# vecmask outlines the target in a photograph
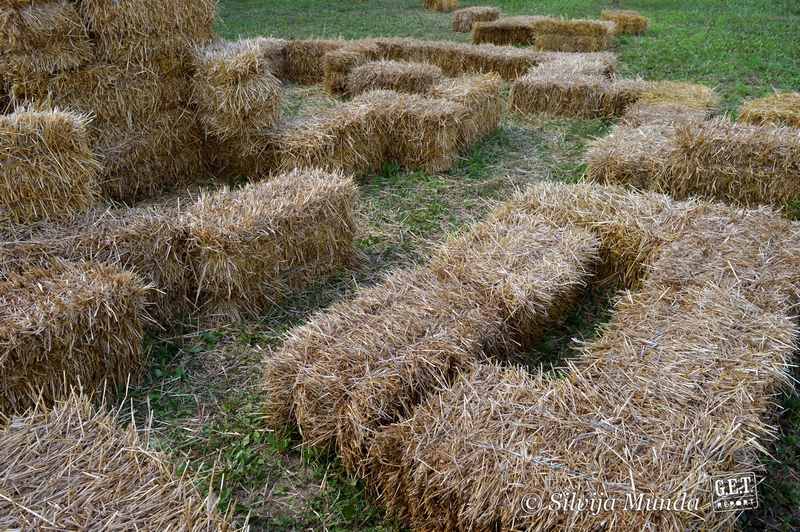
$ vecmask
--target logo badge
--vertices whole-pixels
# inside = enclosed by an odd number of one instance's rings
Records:
[[[757,481],[754,473],[743,473],[712,477],[713,507],[715,512],[737,511],[736,512],[758,508]]]

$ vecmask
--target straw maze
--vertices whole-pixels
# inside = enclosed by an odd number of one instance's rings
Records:
[[[795,193],[782,183],[797,173],[796,130],[773,125],[792,120],[793,103],[752,102],[742,114],[752,127],[709,119],[718,101],[712,90],[693,84],[620,79],[612,53],[570,53],[605,49],[614,31],[644,31],[633,16],[606,14],[608,22],[585,24],[540,17],[522,22],[534,49],[402,39],[335,40],[214,39],[212,2],[13,2],[2,9],[0,72],[8,111],[0,117],[0,209],[4,237],[0,249],[0,293],[3,299],[0,413],[28,413],[3,429],[0,455],[19,458],[0,485],[17,499],[0,501],[1,525],[19,528],[101,522],[148,528],[225,529],[229,523],[143,443],[133,428],[123,435],[109,414],[69,391],[122,385],[145,369],[142,336],[188,316],[224,323],[253,315],[352,263],[358,193],[354,179],[376,172],[389,160],[411,170],[446,172],[463,152],[497,128],[503,111],[502,84],[510,81],[509,110],[520,114],[621,118],[616,130],[589,150],[589,176],[597,181],[655,188],[685,198],[699,187],[722,199],[781,204]],[[770,398],[790,382],[787,371],[797,332],[791,317],[797,301],[799,238],[795,227],[770,209],[749,210],[595,185],[540,185],[519,194],[480,223],[444,243],[424,266],[391,272],[383,282],[329,308],[290,332],[282,347],[264,358],[265,417],[271,429],[299,426],[304,446],[336,450],[350,474],[363,478],[393,516],[417,529],[479,530],[570,526],[590,530],[600,520],[624,529],[728,526],[736,514],[713,514],[706,491],[710,475],[757,468],[759,450],[773,435]],[[560,377],[518,369],[508,361],[562,320],[589,285],[621,288],[612,319]],[[618,513],[596,516],[524,511],[526,494],[574,487],[610,495],[690,493],[702,502],[694,513]],[[285,118],[280,107],[286,84],[319,84],[342,101],[313,115]],[[454,30],[471,27],[476,42],[504,40],[517,23],[478,11],[454,16]],[[130,474],[103,476],[70,499],[76,472],[111,468]],[[659,134],[658,150],[616,150],[618,137]],[[726,187],[697,178],[709,170],[728,179]],[[37,507],[39,499],[68,497],[59,507]],[[766,183],[777,167],[783,182]],[[42,471],[61,471],[42,483]],[[75,457],[75,469],[59,466]],[[502,30],[504,37],[478,37]]]

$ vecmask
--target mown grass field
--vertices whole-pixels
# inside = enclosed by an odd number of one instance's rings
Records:
[[[499,131],[472,149],[451,171],[438,175],[402,171],[388,164],[380,174],[361,180],[359,265],[299,295],[256,321],[207,331],[190,324],[167,337],[148,340],[154,365],[145,383],[130,392],[136,412],[143,420],[151,411],[160,446],[199,479],[203,489],[214,493],[222,507],[232,506],[238,520],[248,519],[253,530],[389,530],[397,527],[384,521],[379,506],[372,503],[360,484],[344,476],[335,458],[302,454],[295,449],[296,437],[268,433],[261,422],[258,388],[262,356],[279,346],[283,334],[314,312],[370,283],[387,270],[420,260],[427,248],[447,234],[483,216],[491,202],[508,196],[515,188],[537,180],[580,181],[584,169],[581,159],[587,140],[607,132],[610,122],[524,118],[506,115]],[[701,82],[716,87],[723,98],[723,111],[734,114],[742,99],[800,87],[800,4],[795,0],[646,0],[613,2],[589,0],[492,0],[508,14],[540,14],[595,18],[612,3],[640,11],[651,19],[652,28],[645,36],[620,38],[617,49],[625,75]],[[397,36],[466,41],[470,36],[450,32],[450,15],[425,11],[420,0],[221,0],[219,31],[226,38],[263,35],[287,38]],[[800,528],[800,402],[795,396],[783,399],[787,410],[781,421],[784,435],[778,443],[761,492],[761,509],[744,519],[744,528],[785,530]],[[572,338],[590,336],[596,324],[607,318],[604,297],[591,298],[541,347],[555,363],[569,351]],[[318,87],[289,87],[284,109],[285,114],[306,113],[333,103]]]

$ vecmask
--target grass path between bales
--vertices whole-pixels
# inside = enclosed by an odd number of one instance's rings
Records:
[[[151,412],[160,447],[198,479],[203,489],[217,497],[222,508],[232,504],[238,523],[248,520],[252,530],[394,530],[398,527],[384,521],[379,506],[372,503],[361,485],[344,475],[335,457],[302,454],[295,449],[298,439],[267,432],[260,418],[259,382],[263,355],[280,345],[283,334],[313,313],[371,283],[389,269],[419,261],[433,242],[482,216],[493,202],[507,197],[514,189],[539,180],[578,181],[584,169],[581,159],[588,139],[604,134],[612,124],[605,121],[552,120],[505,115],[500,130],[473,148],[450,172],[435,175],[402,171],[388,164],[381,173],[361,180],[359,264],[336,278],[309,289],[255,321],[212,330],[191,326],[169,332],[168,337],[148,339],[153,367],[145,382],[129,392],[137,415],[143,422]],[[643,0],[615,2],[650,17],[653,28],[643,37],[622,37],[617,48],[626,75],[658,79],[683,79],[715,86],[723,98],[723,111],[734,113],[742,99],[800,87],[800,3],[792,0]],[[450,15],[422,10],[422,0],[221,0],[219,32],[226,37],[270,35],[284,38],[398,36],[466,41],[470,36],[450,32]],[[780,419],[784,432],[761,490],[761,510],[745,518],[746,530],[800,528],[800,400],[786,397],[787,413]],[[613,2],[586,0],[490,0],[482,4],[500,6],[506,14],[542,14],[594,18]],[[545,346],[555,363],[569,351],[570,338],[591,336],[595,324],[607,318],[603,297],[578,313]],[[319,87],[289,87],[283,114],[307,113],[334,103]]]

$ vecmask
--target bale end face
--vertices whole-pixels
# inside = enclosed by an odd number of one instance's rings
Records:
[[[628,10],[602,10],[600,19],[616,23],[616,32],[619,34],[627,34],[638,35],[642,34],[648,29],[649,23],[648,19],[636,11]]]
[[[87,116],[58,110],[42,111],[26,108],[21,108],[9,114],[0,116],[0,211],[0,217],[19,223],[28,223],[48,218],[69,218],[89,209],[99,198],[99,188],[97,178],[101,166],[91,148],[87,129],[89,121]]]
[[[136,275],[111,266],[89,263],[70,263],[54,261],[45,268],[32,268],[19,273],[10,273],[0,284],[0,298],[4,302],[0,319],[0,341],[5,347],[1,384],[0,410],[7,413],[20,411],[33,405],[40,398],[47,403],[66,396],[72,387],[82,386],[86,389],[101,388],[106,381],[112,386],[124,385],[131,374],[136,375],[141,371],[144,360],[141,346],[143,323],[147,318],[145,307],[151,290]]]

